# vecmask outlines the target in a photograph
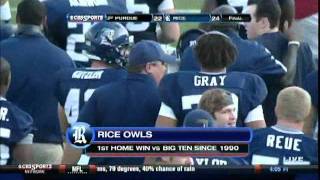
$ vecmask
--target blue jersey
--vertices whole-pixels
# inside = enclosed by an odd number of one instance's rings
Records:
[[[85,105],[79,116],[79,120],[95,126],[125,127],[151,127],[155,125],[155,121],[157,117],[160,106],[160,98],[156,84],[149,76],[141,74],[128,74],[128,78],[100,87],[95,91],[90,99]]]
[[[307,76],[305,81],[304,84],[304,88],[311,96],[313,106],[318,109],[318,70],[312,72]]]
[[[318,165],[318,148],[317,141],[309,137],[305,136],[302,132],[278,126],[271,126],[273,127],[255,130],[253,133],[253,138],[250,144],[250,154],[247,159],[252,164],[258,164],[281,165]]]
[[[278,82],[273,80],[278,79],[286,73],[286,69],[283,64],[274,58],[266,48],[262,46],[255,42],[244,40],[238,35],[234,32],[229,31],[224,33],[230,38],[237,48],[238,52],[238,55],[234,63],[229,67],[228,67],[227,71],[233,71],[246,72],[256,74],[263,78],[268,86],[270,84],[276,83]],[[198,61],[192,46],[188,47],[182,55],[181,61],[180,68],[181,71],[200,71],[200,65]]]
[[[249,112],[255,108],[263,102],[267,94],[266,86],[263,80],[258,76],[253,74],[241,72],[237,72],[223,73],[214,75],[207,73],[185,71],[169,74],[163,78],[160,84],[161,101],[172,109],[177,120],[177,126],[182,126],[185,115],[191,110],[196,108],[203,92],[212,88],[221,88],[232,92],[235,104],[238,109],[238,120],[237,125],[242,126]]]
[[[93,126],[122,127],[153,127],[157,118],[161,103],[159,93],[155,81],[147,75],[141,74],[133,74],[129,73],[127,79],[121,80],[101,87],[97,89],[89,100],[84,106],[80,113],[78,120],[80,122],[85,122]],[[89,163],[92,164],[143,164],[143,158],[91,158]]]
[[[89,66],[88,57],[83,54],[85,47],[85,39],[84,34],[89,30],[92,25],[92,22],[74,22],[68,21],[67,16],[68,14],[79,15],[85,15],[87,14],[92,15],[96,14],[100,15],[107,14],[112,14],[127,13],[126,7],[125,0],[101,0],[97,1],[91,0],[81,0],[77,1],[73,0],[48,0],[43,2],[47,9],[47,13],[48,35],[51,41],[61,48],[67,51],[68,55],[80,66]]]
[[[8,38],[14,34],[14,29],[11,24],[7,24],[3,23],[0,22],[1,23],[0,30],[0,41],[1,41]]]
[[[1,148],[0,165],[6,165],[11,163],[13,154],[13,149],[16,143],[17,143],[27,136],[27,135],[33,131],[32,125],[33,121],[31,116],[25,112],[23,111],[13,104],[5,99],[1,97],[0,98],[0,144]]]
[[[82,69],[64,69],[58,72],[56,75],[55,95],[63,108],[64,106],[65,113],[68,120],[69,124],[73,124],[77,119],[80,111],[84,104],[91,96],[96,88],[97,88],[108,83],[116,81],[120,79],[124,79],[128,73],[123,69],[112,69],[114,68],[104,69],[84,68]]]
[[[36,130],[34,134],[34,142],[43,143],[61,143],[62,141],[57,111],[57,106],[58,102],[54,95],[54,74],[59,70],[63,68],[73,67],[74,65],[69,56],[62,50],[49,42],[43,35],[38,32],[34,32],[26,30],[19,32],[16,36],[0,42],[1,54],[10,63],[12,76],[11,83],[7,95],[8,100],[9,100],[28,113],[33,117]]]

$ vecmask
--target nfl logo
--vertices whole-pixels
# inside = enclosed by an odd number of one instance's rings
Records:
[[[68,143],[77,148],[87,148],[92,140],[93,136],[93,133],[89,125],[90,124],[79,122],[81,123],[74,123],[71,128],[68,128],[66,136]]]

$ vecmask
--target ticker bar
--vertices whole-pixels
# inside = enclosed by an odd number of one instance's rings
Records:
[[[308,174],[316,174],[319,169],[317,165],[291,166],[282,166],[278,165],[268,166],[261,165],[251,166],[209,166],[167,165],[62,165],[52,165],[48,164],[51,168],[44,168],[40,166],[35,166],[38,164],[33,164],[32,168],[28,167],[28,164],[21,164],[19,165],[4,165],[0,166],[0,173],[11,173],[34,174],[74,174],[78,175],[93,174],[102,174],[125,173],[136,173],[140,174],[147,173],[174,173],[178,172],[193,173],[194,175],[209,174],[215,174],[213,175],[222,174],[260,174],[264,175],[269,174],[286,175],[293,174],[301,174],[299,175]]]

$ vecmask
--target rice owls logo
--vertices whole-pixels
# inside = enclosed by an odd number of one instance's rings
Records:
[[[110,45],[110,41],[111,43],[114,39],[115,34],[115,30],[111,29],[108,29],[106,28],[101,31],[103,31],[101,44]]]
[[[91,132],[90,126],[86,123],[74,123],[71,128],[68,128],[67,133],[67,139],[69,143],[70,144],[75,147],[78,148],[85,148],[89,146],[91,141],[92,141],[93,135],[92,130]]]

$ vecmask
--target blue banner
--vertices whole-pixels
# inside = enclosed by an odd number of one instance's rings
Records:
[[[251,141],[252,135],[252,130],[249,128],[184,128],[179,127],[177,128],[160,128],[150,127],[146,128],[128,127],[91,127],[92,132],[93,136],[92,143],[97,142],[240,142],[247,143]]]

